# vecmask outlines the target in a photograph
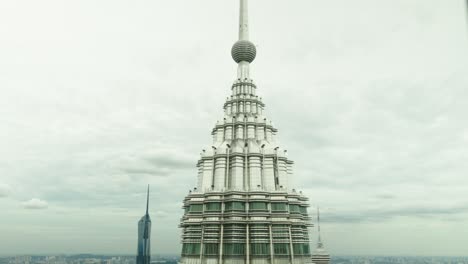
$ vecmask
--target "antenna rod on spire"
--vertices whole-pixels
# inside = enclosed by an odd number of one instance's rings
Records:
[[[321,245],[321,241],[320,226],[320,215],[319,206],[317,206],[317,215],[318,231],[318,241],[319,245]]]
[[[148,215],[149,203],[149,185],[148,183],[147,192],[147,202],[146,211],[146,215]]]
[[[239,28],[239,40],[248,40],[249,38],[249,32],[248,13],[248,0],[240,0],[240,9]]]
[[[319,206],[317,206],[317,216],[318,228],[319,233],[320,231],[320,217]]]

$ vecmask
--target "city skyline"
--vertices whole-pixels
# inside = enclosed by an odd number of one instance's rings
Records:
[[[237,28],[237,1],[184,1],[131,3],[126,1],[113,1],[68,3],[57,1],[28,2],[27,7],[14,2],[0,3],[0,85],[2,93],[0,120],[0,206],[3,215],[0,221],[0,254],[69,253],[135,253],[136,221],[141,215],[142,188],[150,182],[152,189],[153,235],[162,238],[152,240],[152,254],[179,253],[181,200],[194,185],[199,148],[211,138],[206,134],[220,117],[219,110],[235,69],[229,53]],[[280,129],[282,145],[287,146],[295,165],[295,181],[314,206],[321,206],[322,235],[331,255],[362,254],[409,255],[463,255],[468,235],[464,229],[467,224],[466,189],[468,127],[465,120],[468,81],[465,72],[468,54],[464,1],[394,1],[390,3],[335,1],[320,3],[302,0],[286,5],[281,1],[257,1],[251,2],[253,40],[259,50],[253,71],[260,93],[268,104],[267,113]]]

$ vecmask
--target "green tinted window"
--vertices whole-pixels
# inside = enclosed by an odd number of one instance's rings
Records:
[[[289,209],[291,213],[300,213],[300,210],[299,205],[289,205]]]
[[[203,205],[201,204],[194,204],[190,205],[189,213],[190,212],[202,212],[203,210]]]
[[[245,203],[243,202],[226,202],[225,205],[225,210],[228,211],[245,211]]]
[[[198,243],[184,243],[182,249],[182,254],[185,255],[199,255],[200,253],[200,244]]]
[[[274,243],[273,246],[274,250],[274,254],[277,255],[289,255],[289,244],[287,243]]]
[[[203,249],[204,256],[205,255],[218,255],[218,250],[219,246],[218,243],[205,243]]]
[[[269,243],[253,243],[251,244],[250,245],[250,254],[253,255],[270,255],[270,247]]]
[[[287,211],[287,204],[285,203],[271,203],[271,209],[273,212],[278,211]]]
[[[303,246],[303,253],[306,254],[310,254],[310,247],[308,243],[304,243]]]
[[[303,244],[293,244],[293,251],[294,255],[303,255],[304,253]]]
[[[223,254],[226,255],[245,255],[245,244],[243,243],[224,243],[223,246]]]
[[[288,225],[275,224],[271,226],[275,229],[278,228],[278,229],[283,228],[288,229],[289,227],[289,225]]]
[[[266,212],[267,208],[267,203],[265,202],[251,202],[249,205],[249,210],[265,210]]]
[[[217,211],[221,211],[221,203],[217,202],[213,203],[207,203],[206,206],[206,211],[212,211],[210,212]]]
[[[303,206],[300,206],[300,210],[301,214],[307,214],[307,207]]]

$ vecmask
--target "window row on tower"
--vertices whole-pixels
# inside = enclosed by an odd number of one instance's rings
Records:
[[[185,206],[185,212],[191,214],[211,213],[212,212],[218,213],[225,212],[262,212],[279,213],[283,213],[300,214],[307,215],[307,205],[290,204],[283,202],[265,202],[259,201],[251,202],[231,201],[228,202],[213,202],[190,204]]]
[[[203,246],[203,256],[219,256],[221,249],[223,256],[246,256],[246,243],[223,243],[221,248],[219,243],[183,243],[182,256],[195,255],[201,255]],[[269,243],[250,243],[250,248],[249,255],[254,256],[269,256],[273,253],[274,256],[291,256],[291,246],[294,255],[310,255],[310,248],[308,243],[272,243],[272,245]],[[273,252],[270,251],[273,247]]]
[[[250,79],[250,82],[240,81],[236,81],[232,86],[232,94],[233,96],[240,95],[248,95],[255,96],[256,92],[256,85]]]
[[[222,236],[223,241],[232,243],[237,242],[242,243],[246,242],[247,230],[249,235],[248,235],[250,243],[257,243],[268,242],[271,240],[276,243],[289,243],[291,240],[293,243],[308,242],[309,240],[307,226],[294,224],[295,225],[283,224],[260,224],[249,224],[247,229],[247,224],[196,224],[186,225],[184,229],[182,237],[185,242],[200,242],[202,237],[205,240],[209,240],[216,243],[220,241]]]
[[[242,139],[254,139],[259,141],[263,141],[265,140],[271,143],[275,141],[276,132],[277,130],[270,126],[262,124],[254,123],[244,123],[238,122],[236,123],[226,123],[221,125],[217,125],[214,129],[212,133],[213,137],[213,144],[216,145],[223,143],[225,141],[232,141]]]
[[[248,114],[258,115],[262,115],[263,113],[264,104],[261,102],[255,99],[231,99],[233,100],[228,100],[225,104],[224,108],[225,112],[225,115]]]

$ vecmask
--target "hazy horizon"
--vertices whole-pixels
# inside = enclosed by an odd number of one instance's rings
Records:
[[[38,254],[42,252],[132,254],[136,252],[137,222],[145,212],[146,184],[151,184],[152,253],[181,252],[179,221],[183,214],[182,200],[196,184],[197,170],[195,166],[202,149],[211,146],[211,130],[222,115],[222,107],[236,76],[236,66],[229,52],[237,37],[238,1],[190,0],[156,1],[101,0],[97,1],[24,0],[0,3],[0,168],[0,255]],[[266,105],[266,114],[279,130],[278,139],[294,162],[294,185],[310,198],[309,214],[315,218],[315,206],[321,206],[322,238],[330,255],[405,255],[464,256],[468,242],[468,123],[465,116],[468,111],[468,46],[465,1],[406,0],[384,1],[362,0],[309,1],[250,0],[250,37],[257,46],[257,57],[251,68],[251,74]],[[314,227],[311,239],[315,248],[316,231]]]

